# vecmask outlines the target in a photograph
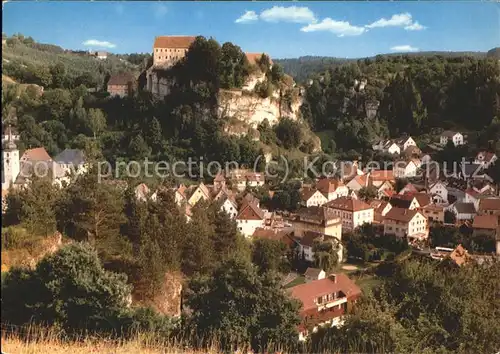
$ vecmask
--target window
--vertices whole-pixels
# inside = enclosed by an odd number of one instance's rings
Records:
[[[322,304],[322,299],[323,301],[322,297],[318,297],[317,299],[317,303],[320,304]]]

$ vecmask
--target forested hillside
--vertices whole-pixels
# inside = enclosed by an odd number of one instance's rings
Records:
[[[321,72],[327,69],[364,59],[353,59],[332,57],[316,56],[305,56],[297,58],[275,59],[273,61],[283,66],[285,72],[293,77],[299,82],[303,83],[312,76]],[[429,57],[438,56],[446,58],[461,57],[465,57],[484,58],[487,54],[483,52],[450,52],[428,51],[427,52],[407,53],[396,53],[384,54],[367,58],[374,61],[377,57],[382,58],[398,56],[417,57]],[[491,49],[488,53],[495,51],[495,49]]]
[[[480,132],[492,124],[497,124],[496,118],[500,117],[500,68],[496,59],[480,59],[469,57],[453,57],[431,56],[427,57],[393,56],[361,60],[337,67],[331,68],[319,74],[306,91],[306,103],[303,107],[303,116],[316,131],[328,130],[332,132],[332,149],[353,149],[362,154],[371,150],[371,143],[379,137],[399,137],[402,133],[412,134],[417,136],[431,133],[436,129],[455,129]]]
[[[85,51],[69,51],[55,45],[35,42],[31,37],[25,37],[19,34],[6,39],[6,43],[2,49],[2,73],[13,78],[18,82],[36,84],[49,88],[73,88],[81,84],[87,87],[100,88],[104,85],[109,75],[124,71],[139,72],[145,58],[135,55],[128,61],[129,56],[124,55],[118,56],[110,54],[106,60],[100,60]]]

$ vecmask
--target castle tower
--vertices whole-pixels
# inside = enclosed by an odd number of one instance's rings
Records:
[[[8,189],[18,176],[20,172],[20,166],[19,151],[13,139],[12,134],[11,126],[8,126],[7,130],[8,138],[2,150],[2,189]]]

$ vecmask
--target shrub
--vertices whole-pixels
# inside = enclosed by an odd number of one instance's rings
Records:
[[[95,251],[87,244],[71,244],[46,257],[39,262],[34,270],[14,268],[7,274],[2,285],[2,321],[17,325],[22,325],[30,322],[61,326],[62,330],[72,333],[84,330],[92,331],[115,331],[121,327],[120,318],[130,298],[131,288],[126,282],[126,276],[109,272],[103,268]]]

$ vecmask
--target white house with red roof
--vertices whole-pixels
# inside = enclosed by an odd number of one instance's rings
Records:
[[[387,213],[384,218],[383,225],[384,223],[384,234],[388,235],[389,234],[395,235],[399,237],[408,237],[409,241],[427,239],[429,231],[428,226],[427,219],[420,211],[396,207],[392,207]]]
[[[397,161],[394,165],[394,170],[393,168],[395,178],[407,178],[414,177],[417,175],[418,167],[419,169],[418,163],[414,160],[410,160],[408,161]]]
[[[369,175],[363,174],[365,175],[358,175],[356,176],[345,185],[352,191],[358,191],[362,188],[367,188],[370,184],[370,182]]]
[[[220,210],[225,212],[228,214],[231,219],[235,219],[238,213],[238,209],[236,201],[230,196],[227,196],[223,198],[223,201]]]
[[[301,202],[304,206],[308,207],[313,206],[320,206],[328,202],[328,200],[319,190],[311,188],[304,187],[301,191]]]
[[[318,190],[330,201],[343,196],[347,196],[349,194],[349,190],[340,179],[334,178],[320,178],[316,184],[316,189]]]
[[[259,208],[254,202],[246,202],[242,204],[242,205],[237,216],[236,217],[237,227],[240,232],[247,237],[251,237],[254,233],[257,228],[265,227],[265,216],[264,211]]]
[[[447,203],[448,201],[448,191],[447,187],[445,183],[441,181],[436,181],[434,184],[430,185],[429,189],[429,193],[432,195],[440,197],[443,203]]]
[[[363,201],[347,197],[341,197],[325,204],[325,206],[333,210],[334,214],[340,218],[342,222],[342,229],[344,230],[351,231],[366,223],[370,224],[373,223],[374,215],[374,210],[372,206]]]
[[[288,290],[291,297],[297,300],[302,304],[299,314],[301,318],[301,322],[298,328],[299,332],[299,340],[304,341],[310,333],[317,331],[318,327],[323,326],[333,327],[342,325],[344,321],[344,317],[348,312],[352,306],[360,297],[362,293],[361,289],[345,274],[340,273],[338,274],[331,274],[323,279],[315,280],[289,288]]]

